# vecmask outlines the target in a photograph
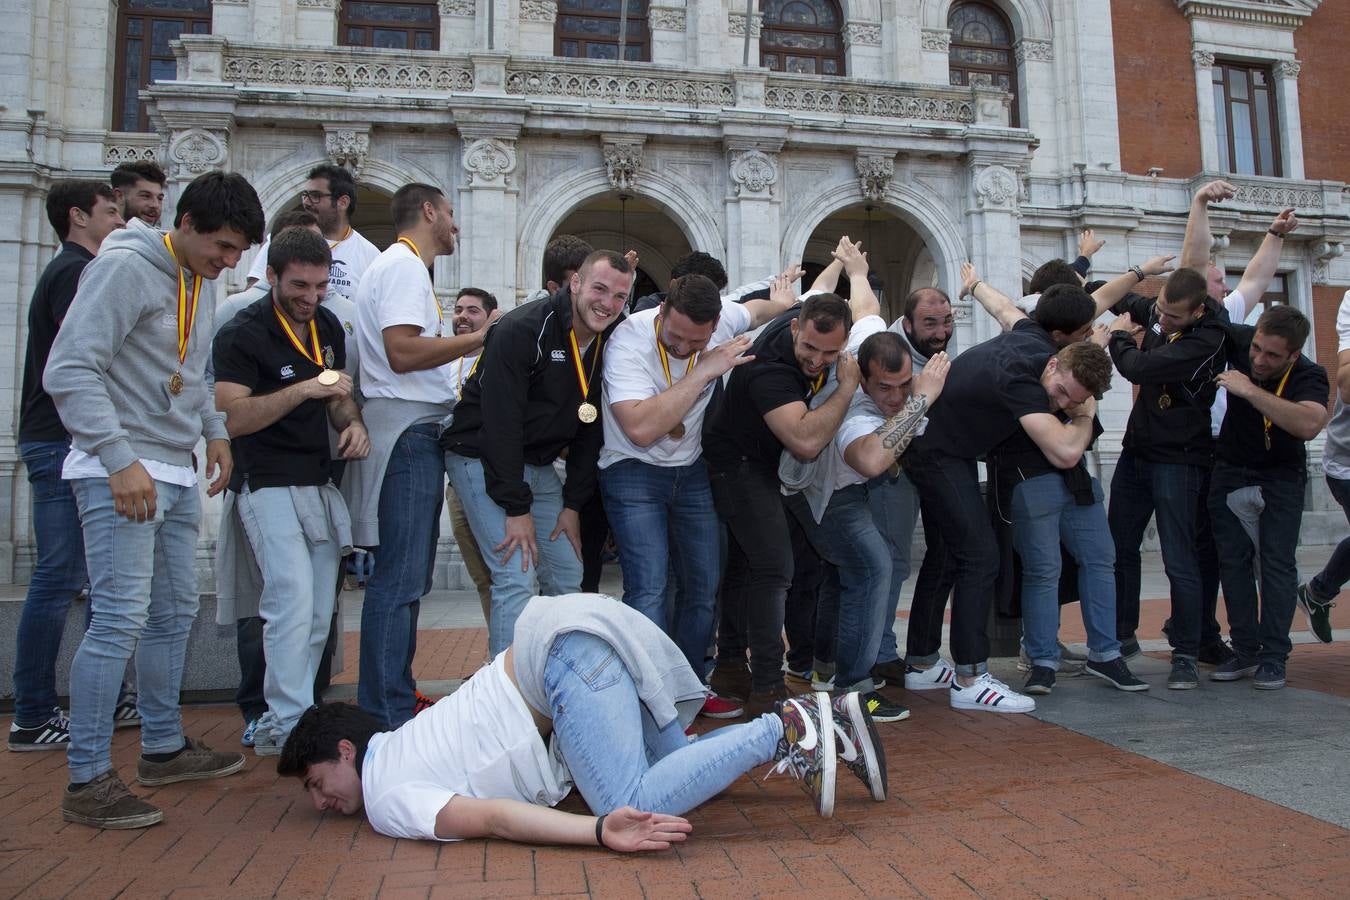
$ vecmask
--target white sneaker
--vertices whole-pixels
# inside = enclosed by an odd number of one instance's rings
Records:
[[[934,665],[926,669],[919,669],[912,666],[907,666],[905,676],[905,689],[910,690],[932,690],[946,688],[954,684],[955,671],[951,664],[944,659],[940,658]]]
[[[1032,698],[1013,691],[1005,684],[986,672],[977,677],[974,683],[968,687],[962,687],[953,679],[950,690],[950,704],[952,708],[1007,713],[1024,713],[1034,711],[1036,704]]]

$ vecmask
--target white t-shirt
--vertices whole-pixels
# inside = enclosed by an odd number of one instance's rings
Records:
[[[636,459],[656,466],[673,467],[689,465],[699,458],[704,417],[715,383],[709,382],[682,421],[685,431],[679,439],[664,435],[647,448],[639,447],[630,441],[612,412],[611,405],[616,402],[647,399],[669,389],[656,344],[655,321],[661,307],[655,307],[630,316],[616,327],[605,348],[603,421],[604,445],[599,458],[599,468],[605,468],[622,459]],[[746,331],[752,323],[751,314],[743,304],[723,299],[721,315],[706,349],[712,349]],[[692,361],[668,357],[672,385],[685,377]]]
[[[456,795],[482,799],[509,799],[554,807],[572,788],[571,776],[553,740],[547,748],[520,693],[504,672],[504,651],[455,691],[398,729],[371,737],[360,772],[366,817],[377,832],[396,838],[454,840],[435,836],[435,822],[438,812]]]
[[[1338,311],[1336,326],[1338,338],[1338,354],[1350,349],[1350,290],[1344,295]],[[1329,430],[1327,440],[1327,449],[1323,458],[1323,467],[1326,474],[1331,477],[1342,480],[1350,480],[1350,468],[1339,463],[1337,457],[1342,455],[1339,449],[1333,446],[1333,440]],[[1331,383],[1334,390],[1337,383],[1333,373]],[[1337,412],[1341,408],[1338,399]]]
[[[328,241],[332,254],[329,277],[329,291],[339,293],[344,296],[354,298],[364,273],[380,254],[379,249],[353,228],[344,239],[338,242]],[[260,248],[247,277],[266,283],[267,255],[270,238]]]
[[[1222,302],[1229,315],[1231,324],[1243,324],[1248,312],[1246,299],[1240,291],[1234,290],[1227,295]],[[1226,410],[1226,389],[1221,387],[1217,390],[1214,402],[1211,408],[1211,431],[1214,438],[1218,437]]]
[[[106,479],[110,476],[105,467],[97,457],[88,454],[78,448],[72,447],[63,463],[62,478],[68,480],[88,478]],[[182,487],[191,487],[197,484],[197,475],[191,467],[173,465],[160,461],[145,459],[139,461],[153,480]]]
[[[447,404],[455,400],[455,362],[432,369],[397,374],[390,368],[383,340],[383,329],[397,325],[413,325],[420,328],[423,335],[434,336],[439,326],[447,336],[452,330],[449,321],[442,322],[439,305],[426,266],[405,244],[395,243],[378,257],[364,273],[355,303],[357,308],[356,336],[362,393],[368,399],[378,397]]]

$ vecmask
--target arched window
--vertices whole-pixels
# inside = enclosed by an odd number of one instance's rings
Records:
[[[989,4],[977,2],[966,2],[953,5],[947,23],[951,33],[949,54],[950,84],[963,86],[978,85],[1000,88],[1012,94],[1010,125],[1017,128],[1020,122],[1017,72],[1013,49],[1013,31],[1008,21],[999,10]]]
[[[344,0],[341,5],[341,15],[339,25],[339,45],[408,50],[437,50],[439,43],[439,15],[436,0]]]
[[[843,76],[846,72],[841,33],[842,15],[835,0],[761,0],[762,22],[760,37],[760,64],[770,70],[793,73]]]
[[[555,55],[562,57],[611,60],[651,61],[650,33],[648,27],[648,0],[627,0],[627,9],[623,9],[622,0],[558,0],[558,13],[555,22]],[[621,29],[625,30],[621,40]]]
[[[139,92],[153,81],[176,80],[176,60],[169,44],[183,33],[209,34],[211,30],[211,0],[119,0],[112,131],[150,131],[146,112],[138,97]]]

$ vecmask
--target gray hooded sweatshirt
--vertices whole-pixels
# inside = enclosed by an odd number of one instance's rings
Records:
[[[216,284],[211,279],[203,283],[186,356],[181,366],[183,391],[174,397],[167,384],[179,366],[177,341],[178,265],[165,246],[162,233],[133,218],[126,228],[110,235],[81,277],[75,299],[53,345],[42,381],[77,448],[98,458],[111,475],[142,458],[188,468],[197,439],[228,439],[223,414],[217,412],[203,374],[211,346]],[[185,272],[190,302],[193,276]]]

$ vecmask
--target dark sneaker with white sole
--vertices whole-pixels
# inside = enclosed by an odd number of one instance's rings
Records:
[[[114,770],[110,770],[76,789],[67,788],[62,795],[62,818],[66,821],[103,829],[131,829],[147,827],[161,822],[164,814],[156,807],[131,793]]]
[[[1030,670],[1030,674],[1023,686],[1023,693],[1031,695],[1047,695],[1051,693],[1056,680],[1056,672],[1053,668],[1046,666],[1033,666]]]
[[[1195,660],[1188,657],[1174,656],[1172,662],[1172,666],[1168,677],[1167,686],[1169,690],[1184,690],[1195,689],[1199,687],[1199,676]]]
[[[1136,637],[1120,641],[1120,648],[1121,658],[1130,661],[1141,656],[1143,651]]]
[[[1227,682],[1240,680],[1256,673],[1258,669],[1258,664],[1256,660],[1246,659],[1236,655],[1231,660],[1217,667],[1209,675],[1211,680],[1219,682]]]
[[[886,723],[900,721],[906,719],[910,716],[910,711],[905,707],[886,698],[876,690],[862,692],[860,702],[875,722]]]
[[[230,775],[243,768],[245,760],[243,753],[213,751],[203,743],[192,738],[185,738],[185,748],[171,759],[163,762],[150,761],[143,756],[138,761],[138,782],[149,787],[191,780],[204,780]],[[259,735],[255,733],[255,753]]]
[[[1297,604],[1304,614],[1310,630],[1318,640],[1324,643],[1331,643],[1333,639],[1333,633],[1330,621],[1330,609],[1336,605],[1334,601],[1321,600],[1315,597],[1306,583],[1299,585],[1296,595]]]
[[[842,763],[867,786],[873,799],[878,802],[886,800],[888,790],[885,754],[862,694],[851,692],[836,697],[831,705],[835,731],[841,741],[837,749],[837,763]]]
[[[39,725],[29,728],[22,727],[15,723],[11,725],[8,738],[8,749],[13,752],[50,751],[65,751],[70,745],[70,722],[61,709],[57,706],[52,717]]]
[[[1089,660],[1085,665],[1085,671],[1089,674],[1105,680],[1119,690],[1130,692],[1145,691],[1149,689],[1149,685],[1134,675],[1130,670],[1123,658],[1118,657],[1111,660],[1103,662]]]
[[[1261,662],[1254,677],[1254,688],[1258,690],[1276,690],[1284,688],[1286,683],[1285,670],[1284,666],[1273,662]]]

